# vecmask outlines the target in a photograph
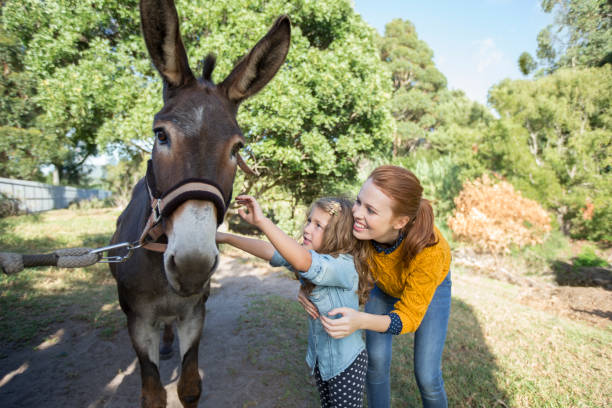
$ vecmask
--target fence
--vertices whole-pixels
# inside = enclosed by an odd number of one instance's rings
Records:
[[[37,212],[61,208],[67,208],[70,203],[82,200],[93,199],[104,199],[110,197],[111,193],[109,191],[94,189],[84,189],[67,186],[57,186],[29,181],[0,178],[0,193],[15,199],[19,200],[20,211],[31,212]]]

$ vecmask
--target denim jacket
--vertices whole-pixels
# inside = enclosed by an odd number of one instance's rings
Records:
[[[338,307],[349,307],[359,311],[359,304],[357,292],[358,286],[358,275],[353,262],[353,257],[344,253],[335,258],[329,255],[323,255],[310,250],[312,258],[312,263],[308,271],[298,273],[301,277],[307,279],[316,285],[309,298],[318,309],[320,315],[326,315],[331,310]],[[313,375],[317,361],[322,380],[327,381],[348,368],[365,348],[361,329],[342,339],[334,339],[326,333],[319,319],[312,319],[309,315],[309,333],[306,360]],[[271,266],[284,266],[293,271],[292,267],[276,250],[270,262]]]

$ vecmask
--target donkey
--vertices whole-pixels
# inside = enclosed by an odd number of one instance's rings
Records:
[[[166,393],[159,376],[160,330],[164,326],[163,349],[170,348],[173,340],[172,324],[176,323],[181,361],[181,374],[177,388],[182,407],[196,407],[201,393],[201,380],[198,370],[198,348],[205,317],[205,304],[210,292],[210,279],[217,265],[218,251],[215,241],[216,228],[222,220],[229,201],[237,166],[245,167],[237,151],[246,143],[235,118],[240,103],[263,88],[275,75],[286,58],[290,41],[290,23],[287,16],[279,17],[268,32],[235,66],[227,78],[217,85],[210,80],[216,59],[210,55],[205,58],[202,78],[196,78],[189,67],[186,53],[180,34],[177,12],[173,0],[140,0],[141,26],[148,52],[163,81],[163,107],[153,118],[154,145],[146,176],[135,185],[129,204],[119,217],[111,244],[138,241],[146,247],[134,251],[132,256],[124,262],[111,264],[111,271],[117,283],[120,306],[126,315],[129,334],[139,361],[142,382],[141,407],[166,407]],[[108,256],[121,256],[123,249],[112,249]],[[163,244],[148,244],[148,239],[160,237]]]

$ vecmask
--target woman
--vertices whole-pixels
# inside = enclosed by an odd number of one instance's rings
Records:
[[[412,172],[397,166],[381,166],[374,170],[361,188],[352,210],[354,218],[353,233],[368,249],[362,259],[355,258],[355,262],[368,266],[376,283],[363,312],[347,308],[337,308],[330,311],[328,316],[320,315],[321,323],[332,338],[344,338],[359,329],[366,329],[366,346],[368,354],[368,370],[366,380],[368,404],[369,408],[381,408],[390,407],[390,372],[392,337],[396,335],[414,332],[414,370],[424,407],[448,407],[441,371],[441,360],[446,334],[451,302],[450,247],[434,224],[433,210],[429,202],[422,198],[422,188],[419,181]],[[297,298],[313,318],[320,317],[317,309],[301,292]],[[328,317],[340,314],[340,318],[332,319]]]

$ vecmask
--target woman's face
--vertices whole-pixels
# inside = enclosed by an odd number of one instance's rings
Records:
[[[331,215],[320,208],[315,206],[312,210],[303,229],[303,241],[302,246],[307,249],[311,249],[317,252],[321,247],[325,230],[331,216]]]
[[[392,208],[393,200],[377,188],[370,178],[363,185],[352,208],[353,218],[354,216],[353,235],[360,240],[373,240],[383,243],[392,243],[396,241],[399,235],[400,230],[407,222],[409,217],[399,217],[394,215]]]

